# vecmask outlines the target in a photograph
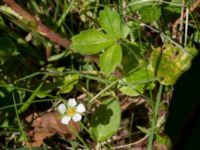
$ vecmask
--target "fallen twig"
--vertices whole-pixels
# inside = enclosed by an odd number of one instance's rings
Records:
[[[36,32],[51,40],[55,42],[61,46],[65,47],[66,48],[70,47],[71,41],[67,39],[62,37],[58,34],[50,29],[45,25],[37,18],[29,13],[18,4],[14,1],[16,0],[3,0],[4,3],[11,7],[14,11],[27,20],[36,24]]]

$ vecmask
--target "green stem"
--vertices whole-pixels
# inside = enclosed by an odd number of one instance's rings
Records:
[[[109,85],[101,91],[88,102],[90,103],[94,101],[94,100],[106,91],[113,86],[118,83],[118,80],[115,81]]]
[[[82,137],[80,137],[75,128],[71,125],[69,125],[69,129],[80,141],[85,147],[85,149],[89,150],[90,148],[89,147],[85,142]]]
[[[148,150],[152,150],[152,146],[155,132],[157,121],[157,119],[159,108],[161,97],[163,86],[164,85],[160,85],[156,100],[155,106],[153,110],[153,116],[152,120],[150,133],[148,141]]]
[[[23,138],[25,141],[26,144],[27,142],[28,148],[30,150],[31,150],[31,148],[28,142],[28,140],[24,131],[23,130],[22,124],[21,124],[18,112],[16,104],[16,102],[15,98],[14,93],[12,94],[14,107],[15,109],[16,117],[18,124],[19,127],[21,131]]]

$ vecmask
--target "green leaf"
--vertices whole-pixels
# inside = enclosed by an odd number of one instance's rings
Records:
[[[138,126],[136,126],[139,130],[147,135],[150,135],[150,130],[144,127]]]
[[[135,12],[140,9],[140,8],[145,6],[150,4],[149,3],[148,1],[145,1],[145,4],[143,1],[139,0],[131,0],[128,5],[130,6],[131,10],[131,12]]]
[[[124,25],[122,29],[122,38],[126,38],[130,32],[132,32],[131,28],[127,25]]]
[[[63,79],[59,78],[58,79],[56,78],[54,82],[45,82],[42,86],[40,90],[37,94],[38,97],[41,98],[45,98],[48,94],[49,93],[53,90],[63,85]]]
[[[142,84],[138,84],[132,85],[133,84],[128,84],[128,81],[124,79],[123,82],[124,83],[125,81],[126,86],[121,87],[120,90],[123,94],[130,96],[138,96],[142,94],[143,94],[144,90],[144,86],[146,85]]]
[[[182,2],[184,1],[180,0],[171,0],[169,4],[165,9],[166,9],[174,13],[181,13],[181,9],[182,9],[181,5],[183,5]],[[179,5],[179,7],[175,7],[174,4],[177,5]],[[190,2],[192,3],[191,0]]]
[[[192,55],[196,55],[196,49],[192,48],[189,48],[185,49],[189,52],[184,52],[183,50],[176,47],[170,44],[166,44],[162,48],[155,48],[151,54],[150,59],[150,64],[158,81],[162,84],[167,85],[173,85],[181,74],[189,68],[191,64],[191,61],[193,57]]]
[[[115,99],[106,99],[102,104],[102,105],[97,108],[93,116],[92,115],[91,126],[90,132],[91,131],[92,138],[98,142],[104,141],[111,137],[113,134],[117,132],[120,123],[121,117],[121,113],[119,101]]]
[[[72,43],[71,48],[74,50],[83,54],[95,54],[99,52],[112,45],[115,41],[112,40],[111,37],[105,34],[94,29],[90,29],[90,30],[83,31],[79,34],[77,35],[72,38]]]
[[[107,7],[107,8],[103,9],[105,10],[100,11],[100,12],[99,16],[98,21],[101,26],[106,32],[106,33],[110,35],[116,39],[120,39],[122,35],[122,29],[123,27],[120,16],[116,11],[109,10],[111,9]]]
[[[151,81],[154,81],[154,76],[152,71],[147,67],[147,71],[145,66],[141,67],[136,70],[129,75],[125,78],[124,78],[119,82],[123,85],[120,89],[120,91],[124,94],[128,95],[129,96],[137,96],[143,94],[144,92],[145,85],[149,85],[147,83]],[[148,88],[152,88],[154,87],[150,84],[151,87]]]
[[[161,8],[155,5],[150,5],[152,6],[146,6],[139,10],[139,12],[141,16],[143,22],[148,23],[152,23],[154,21],[158,21],[160,19],[161,13]]]
[[[65,51],[64,52],[50,56],[48,59],[49,62],[56,61],[68,56],[70,53]]]
[[[70,92],[74,87],[74,85],[78,83],[79,79],[79,75],[77,74],[71,74],[73,75],[69,75],[65,76],[63,83],[64,84],[60,86],[59,89],[60,89],[59,93],[65,94]]]
[[[100,55],[100,65],[101,71],[102,71],[108,75],[114,71],[118,64],[120,64],[122,59],[122,53],[121,46],[119,44],[115,44],[113,45],[107,49],[106,49],[104,53]]]
[[[146,6],[155,5],[156,3],[156,1],[148,0],[143,1],[145,0],[131,0],[128,5],[131,6],[131,12],[135,12],[139,10],[144,8]]]
[[[194,42],[199,43],[200,43],[200,32],[198,31],[197,30],[194,34]]]
[[[60,78],[56,78],[55,81],[56,82],[52,82],[44,83],[40,90],[37,94],[37,96],[41,98],[45,98],[48,94],[49,93],[54,89],[59,89],[59,91],[57,93],[65,94],[68,93],[73,90],[75,84],[77,84],[79,80],[79,75],[77,74],[71,74],[69,75],[68,75],[63,78],[64,77]]]
[[[169,146],[170,145],[170,141],[169,137],[165,136],[162,136],[157,134],[156,137],[156,141],[161,144],[164,145]]]

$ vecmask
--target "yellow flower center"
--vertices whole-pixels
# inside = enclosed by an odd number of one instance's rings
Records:
[[[70,116],[74,116],[76,113],[76,108],[74,107],[69,107],[67,110],[67,115]]]

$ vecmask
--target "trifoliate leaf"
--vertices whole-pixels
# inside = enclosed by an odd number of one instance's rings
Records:
[[[117,44],[115,44],[113,45],[107,49],[106,49],[104,53],[100,55],[100,65],[101,71],[102,71],[107,74],[108,74],[108,75],[114,71],[118,64],[120,64],[122,59],[122,53],[121,46]]]
[[[103,50],[113,44],[115,41],[112,40],[111,37],[105,34],[94,29],[90,29],[90,30],[83,31],[79,34],[73,37],[72,39],[72,43],[71,47],[74,51],[79,52],[83,54],[95,54]]]
[[[121,21],[120,16],[117,12],[112,10],[109,8],[105,8],[104,10],[100,11],[100,15],[98,19],[98,21],[101,26],[106,32],[106,33],[110,35],[114,38],[117,39],[121,38],[122,34],[123,25],[122,25]]]

